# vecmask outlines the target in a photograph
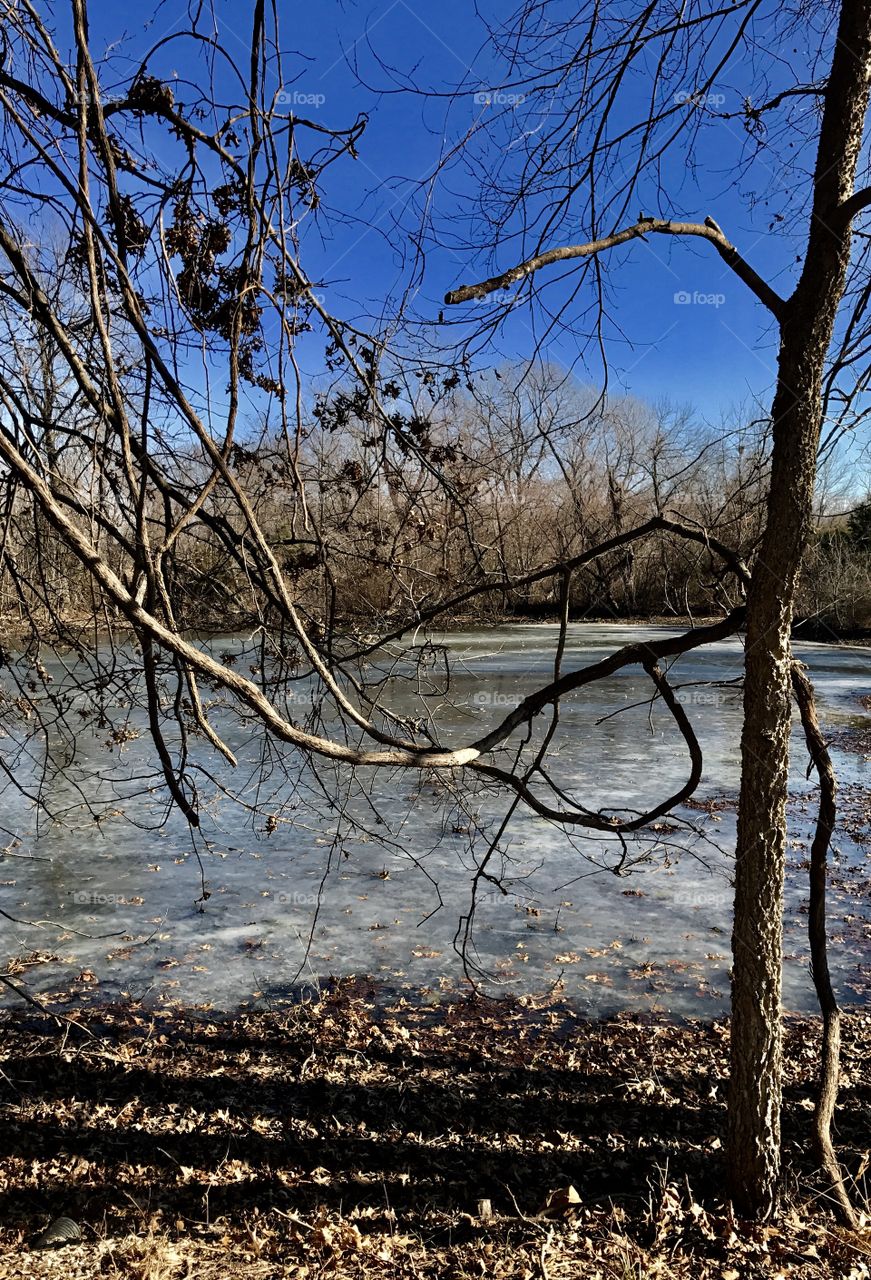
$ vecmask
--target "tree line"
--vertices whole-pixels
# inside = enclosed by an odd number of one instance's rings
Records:
[[[560,595],[552,576],[537,572],[616,538],[619,544],[584,565],[572,578],[568,603],[571,618],[621,619],[709,617],[736,602],[716,554],[669,533],[621,547],[619,537],[659,515],[671,514],[705,530],[750,560],[763,528],[770,439],[768,423],[737,418],[737,425],[701,423],[691,408],[602,395],[551,364],[514,364],[453,386],[404,388],[402,418],[438,452],[440,477],[394,441],[369,440],[370,425],[349,406],[347,393],[335,389],[316,398],[291,462],[268,417],[246,424],[228,459],[312,629],[366,631],[418,623],[423,610],[437,610],[442,620],[555,619]],[[90,627],[99,602],[89,573],[9,472],[3,479],[4,542],[0,573],[0,617],[9,635],[42,637]],[[821,486],[815,523],[797,590],[796,615],[802,634],[824,638],[861,633],[871,627],[871,500],[857,501],[848,474],[830,468],[829,484]],[[213,525],[200,522],[182,531],[171,554],[179,625],[202,632],[251,627],[276,621],[250,582],[244,559],[231,553]],[[90,467],[81,435],[70,433],[51,448],[54,471],[73,490]],[[202,508],[244,545],[246,528],[235,503],[216,485]],[[197,487],[209,474],[204,452],[188,449],[173,454],[174,482]],[[134,560],[97,528],[94,540],[123,575],[133,571]],[[135,513],[119,502],[106,504],[132,547],[136,539]],[[37,361],[42,394],[59,396],[60,370]],[[487,585],[487,591],[445,609],[459,586]],[[154,501],[139,514],[158,535],[163,512]]]

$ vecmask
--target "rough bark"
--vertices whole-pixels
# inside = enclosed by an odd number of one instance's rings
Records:
[[[738,1212],[758,1218],[767,1218],[776,1210],[780,1172],[782,920],[790,721],[790,632],[796,583],[810,527],[821,420],[821,394],[824,366],[849,262],[850,226],[845,207],[852,194],[868,102],[868,77],[871,64],[871,0],[843,3],[820,131],[808,247],[800,280],[782,315],[777,387],[773,407],[772,473],[766,527],[748,594],[741,788],[737,838],[728,1153],[730,1194]]]
[[[856,213],[871,204],[871,189],[853,190],[868,104],[871,61],[871,0],[844,0],[840,8],[829,78],[822,93],[823,111],[815,168],[808,244],[799,281],[791,297],[785,301],[746,262],[710,216],[701,224],[646,217],[612,234],[585,243],[548,249],[492,278],[451,291],[444,299],[448,305],[481,298],[521,282],[549,265],[594,256],[648,234],[704,237],[780,323],[777,387],[772,408],[772,455],[766,526],[748,590],[741,787],[736,854],[731,1056],[732,1071],[728,1129],[729,1192],[738,1211],[754,1218],[768,1218],[776,1209],[780,1171],[782,917],[790,722],[791,630],[796,585],[810,528],[821,422],[824,369],[837,313],[844,294],[850,255],[850,224]]]

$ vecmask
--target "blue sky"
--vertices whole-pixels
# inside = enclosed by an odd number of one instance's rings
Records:
[[[324,282],[324,296],[335,315],[358,319],[381,313],[386,296],[396,296],[408,281],[407,233],[416,225],[415,198],[440,157],[486,109],[476,97],[484,90],[505,87],[472,0],[317,0],[307,5],[278,0],[285,60],[286,93],[294,95],[293,110],[333,126],[348,126],[361,111],[370,117],[357,158],[331,168],[316,232],[305,239],[303,259],[310,276]],[[690,402],[711,419],[755,398],[765,407],[773,387],[776,345],[769,316],[708,245],[661,239],[617,249],[606,260],[621,334],[614,329],[608,346],[613,387],[644,397]],[[645,211],[698,221],[711,213],[742,252],[776,287],[789,291],[786,275],[805,234],[799,223],[793,233],[767,227],[778,206],[778,175],[768,171],[735,190],[731,172],[747,141],[739,122],[731,121],[710,139],[699,182],[678,166],[666,172],[665,195],[653,195]],[[431,248],[410,307],[414,316],[435,320],[446,289],[480,276],[471,247]],[[486,359],[531,356],[535,339],[529,308],[515,308]],[[246,58],[248,6],[235,0],[214,0],[223,45],[234,56]],[[468,178],[455,168],[430,193],[435,218],[457,212],[468,194]],[[176,26],[177,9],[165,2],[144,32],[139,15],[127,25],[132,53]],[[106,40],[119,36],[125,12],[106,0],[91,0],[92,34]],[[577,345],[568,332],[556,335],[542,354],[569,366],[577,359]],[[464,89],[453,101],[395,91],[400,80],[416,90]],[[727,107],[738,108],[743,90],[739,69],[722,90]],[[504,18],[511,7],[498,0],[481,0],[480,11]],[[450,321],[478,320],[480,310],[450,311]],[[304,366],[317,373],[318,354],[308,345]],[[773,201],[764,206],[760,195],[765,184],[774,189]],[[186,73],[181,45],[167,57],[180,59],[179,75]],[[572,243],[572,227],[564,227],[555,241]],[[501,268],[513,265],[515,255],[495,256]],[[635,88],[640,104],[647,89],[641,76]]]

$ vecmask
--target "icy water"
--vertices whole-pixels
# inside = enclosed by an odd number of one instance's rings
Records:
[[[214,713],[240,761],[235,772],[206,753],[210,773],[197,775],[205,817],[197,841],[148,782],[149,755],[144,737],[109,751],[104,729],[81,732],[74,769],[52,769],[52,750],[35,751],[30,768],[46,780],[48,800],[65,821],[37,825],[25,799],[7,787],[3,824],[17,839],[0,858],[0,909],[27,924],[0,918],[0,966],[34,991],[77,999],[136,999],[157,1006],[272,1007],[331,976],[371,974],[391,990],[408,987],[432,1001],[467,985],[470,973],[487,994],[559,992],[590,1014],[632,1010],[712,1017],[727,1007],[735,793],[739,754],[741,643],[733,639],[681,657],[669,672],[704,747],[705,774],[697,799],[713,805],[681,809],[624,849],[599,833],[567,832],[520,808],[487,865],[463,959],[458,950],[475,868],[511,803],[506,793],[462,793],[434,776],[370,770],[351,787],[327,765],[300,782],[292,760],[284,773],[260,735]],[[552,780],[590,809],[639,810],[677,790],[688,770],[685,748],[665,710],[649,708],[650,684],[636,667],[566,698],[549,759]],[[472,741],[552,674],[556,626],[494,627],[445,636],[454,674],[448,691],[440,691],[437,671],[426,688],[394,676],[384,690],[390,704],[405,713],[430,715],[444,742]],[[871,855],[854,823],[836,834],[830,912],[833,978],[843,1003],[867,1002],[871,988]],[[815,787],[805,779],[807,755],[797,723],[794,732],[784,1003],[796,1012],[815,1008],[806,941],[806,859]],[[871,690],[871,650],[804,644],[795,646],[816,684],[821,718],[827,732],[866,721],[857,698]],[[672,634],[664,628],[577,624],[571,627],[563,671],[598,660],[625,643]],[[861,754],[832,750],[843,794],[849,802],[871,786],[871,762]],[[244,648],[232,637],[215,644],[220,652]],[[87,807],[104,810],[96,823]]]

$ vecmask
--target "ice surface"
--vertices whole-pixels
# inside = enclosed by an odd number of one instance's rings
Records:
[[[331,767],[319,766],[320,784],[295,786],[299,768],[287,748],[280,748],[291,779],[269,761],[258,789],[262,735],[218,712],[216,721],[241,760],[235,773],[208,750],[200,752],[212,775],[196,774],[203,807],[203,831],[195,842],[160,790],[149,790],[152,760],[145,737],[110,752],[104,731],[87,728],[77,738],[75,764],[53,761],[51,742],[17,770],[47,779],[46,794],[65,822],[39,822],[21,795],[6,788],[4,826],[19,838],[13,856],[0,857],[0,909],[34,926],[0,919],[0,961],[35,991],[74,990],[81,997],[209,1004],[220,1009],[282,1002],[299,984],[350,973],[371,973],[392,987],[410,984],[438,992],[464,985],[464,964],[456,949],[475,867],[512,800],[505,793],[460,794],[432,775],[362,770],[350,790]],[[729,805],[678,811],[692,828],[675,829],[671,817],[629,845],[623,875],[612,873],[622,850],[599,833],[567,832],[520,808],[487,867],[502,887],[482,879],[466,960],[486,992],[541,992],[554,984],[590,1014],[629,1009],[712,1016],[727,1007],[735,811]],[[677,790],[688,772],[686,749],[662,706],[650,710],[650,680],[635,666],[564,699],[548,765],[553,781],[592,810],[635,811]],[[385,700],[406,714],[428,713],[445,743],[472,742],[552,672],[556,627],[521,624],[444,635],[454,674],[446,689],[435,666],[428,686],[410,685],[399,670],[384,688]],[[701,798],[735,797],[739,762],[741,643],[734,639],[683,656],[669,670],[705,751]],[[843,1002],[864,1001],[871,976],[870,861],[863,846],[839,833],[830,908],[833,975]],[[790,810],[790,861],[785,928],[785,1004],[796,1011],[815,1008],[806,941],[806,857],[814,805],[795,803]],[[798,643],[795,651],[810,668],[826,729],[854,722],[871,682],[870,650]],[[665,628],[573,624],[562,671],[600,659],[621,645],[670,634]],[[869,784],[869,763],[860,754],[833,752],[842,788]],[[805,777],[807,754],[795,725],[791,792],[813,793]],[[95,824],[87,806],[99,803],[117,811]],[[221,796],[224,785],[241,794],[243,806]],[[302,707],[311,695],[303,686],[295,694]],[[545,714],[535,721],[539,737],[550,719]],[[31,953],[58,958],[27,964]],[[339,802],[331,812],[323,793]]]

